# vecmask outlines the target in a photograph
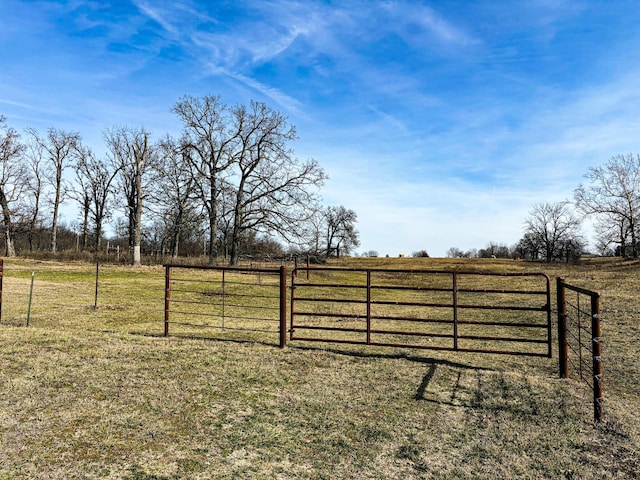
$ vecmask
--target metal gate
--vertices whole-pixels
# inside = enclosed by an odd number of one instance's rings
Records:
[[[552,357],[550,279],[545,273],[508,273],[432,270],[355,269],[328,267],[296,267],[292,273],[290,311],[290,340],[332,342],[397,347]]]

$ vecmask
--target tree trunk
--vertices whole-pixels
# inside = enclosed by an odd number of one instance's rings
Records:
[[[630,223],[631,239],[632,255],[633,259],[638,257],[638,253],[636,237],[635,226],[635,222],[631,221]]]
[[[59,196],[60,194],[59,189],[56,189],[53,214],[52,224],[51,247],[51,252],[55,253],[57,250],[57,222],[59,206]]]
[[[180,232],[178,231],[175,236],[174,241],[172,256],[173,258],[177,258],[179,253],[179,238]]]
[[[4,228],[5,230],[5,257],[15,257],[15,248],[13,244],[13,240],[11,231],[12,227],[11,218],[11,213],[9,208],[7,199],[2,189],[0,189],[0,207],[2,208]]]
[[[217,250],[216,246],[217,228],[217,208],[213,205],[209,217],[209,250],[208,254],[209,258],[209,264],[212,265],[217,261]]]
[[[141,266],[141,231],[142,209],[142,173],[141,168],[138,168],[136,174],[135,183],[136,181],[136,197],[135,222],[133,254],[133,266]],[[146,138],[145,140],[145,153],[146,151]]]
[[[95,247],[97,253],[100,249],[101,245],[102,229],[102,219],[98,218],[96,222],[96,234]]]
[[[56,176],[55,195],[53,209],[52,229],[51,246],[51,250],[54,254],[57,250],[57,230],[58,216],[61,197],[62,181],[62,161],[58,161],[56,165]]]
[[[83,215],[82,238],[82,251],[86,251],[88,245],[89,221],[89,205],[87,200],[85,196],[85,204],[83,208]]]
[[[236,221],[234,221],[234,225],[232,233],[230,255],[229,265],[234,266],[238,265],[239,257],[240,232],[239,225],[237,219],[238,212],[236,212]]]
[[[218,222],[218,216],[219,196],[220,190],[218,186],[216,177],[212,177],[208,179],[209,192],[208,190],[210,204],[209,215],[209,239],[210,243],[209,248],[209,264],[213,265],[213,264],[217,263],[218,251],[217,244]]]

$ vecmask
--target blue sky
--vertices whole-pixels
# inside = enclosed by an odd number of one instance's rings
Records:
[[[434,256],[443,256],[449,247],[482,248],[491,241],[512,245],[522,236],[524,221],[533,204],[569,199],[589,166],[600,165],[614,155],[640,151],[640,5],[636,1],[531,0],[527,1],[258,1],[33,1],[1,0],[0,5],[0,111],[18,131],[29,125],[44,132],[49,126],[76,132],[97,152],[104,151],[102,130],[116,124],[143,126],[156,138],[179,133],[180,125],[170,109],[182,95],[220,95],[228,105],[258,100],[286,114],[298,130],[299,140],[292,146],[300,159],[316,158],[330,176],[322,192],[325,205],[342,205],[357,211],[362,251],[375,250],[392,256],[424,249]]]

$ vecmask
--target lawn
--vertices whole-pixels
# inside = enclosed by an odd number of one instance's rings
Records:
[[[606,422],[594,426],[590,393],[584,382],[559,379],[554,345],[554,359],[291,342],[287,348],[279,349],[277,335],[185,329],[163,339],[163,268],[101,266],[97,309],[95,304],[95,265],[6,259],[0,334],[0,478],[111,478],[134,479],[250,478],[366,479],[457,478],[635,478],[640,468],[637,358],[640,352],[637,296],[640,267],[632,262],[609,261],[572,266],[499,261],[414,259],[352,259],[342,265],[525,271],[542,271],[602,293],[605,373],[608,353],[618,362],[604,381]],[[32,271],[35,276],[29,327],[25,327]]]

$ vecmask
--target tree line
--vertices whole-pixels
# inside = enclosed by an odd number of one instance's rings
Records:
[[[530,211],[524,223],[524,236],[512,247],[491,242],[485,249],[464,251],[455,247],[449,248],[447,257],[480,257],[517,258],[549,261],[575,261],[584,253],[586,242],[581,226],[586,218],[593,218],[595,229],[594,247],[597,253],[604,256],[620,256],[626,258],[638,258],[640,251],[640,155],[636,154],[615,155],[602,165],[589,168],[584,177],[585,181],[574,190],[572,200],[536,204]]]
[[[343,206],[322,206],[319,191],[328,176],[315,159],[301,161],[295,157],[291,144],[297,137],[295,128],[283,114],[260,102],[252,101],[247,105],[225,105],[219,96],[183,96],[171,109],[183,125],[178,137],[167,134],[154,142],[145,128],[119,124],[103,131],[106,150],[105,156],[97,156],[91,147],[84,144],[79,133],[49,128],[45,136],[28,127],[23,135],[8,125],[5,116],[0,116],[0,203],[5,256],[16,255],[15,236],[21,235],[28,251],[45,248],[55,253],[58,249],[59,216],[62,205],[73,201],[80,209],[76,244],[78,249],[97,251],[101,248],[106,225],[115,222],[117,235],[126,238],[133,265],[140,265],[143,243],[151,243],[174,256],[193,251],[196,243],[212,264],[222,256],[232,265],[237,264],[241,255],[260,247],[282,252],[283,242],[290,249],[322,257],[346,255],[359,244],[356,212]],[[35,244],[45,231],[49,245]]]

